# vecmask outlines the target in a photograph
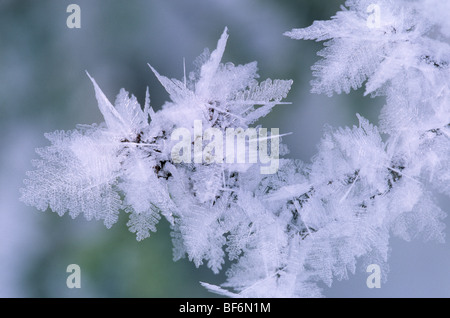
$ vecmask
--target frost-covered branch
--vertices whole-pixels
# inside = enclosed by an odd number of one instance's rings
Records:
[[[61,215],[67,212],[73,217],[82,214],[88,219],[102,219],[108,228],[116,222],[121,209],[129,214],[128,228],[141,240],[149,236],[162,216],[171,223],[175,260],[186,256],[198,266],[205,263],[217,274],[227,258],[234,264],[227,270],[227,281],[220,286],[201,283],[210,290],[230,297],[321,297],[318,281],[331,285],[334,279],[343,279],[356,270],[357,264],[379,264],[386,271],[390,235],[396,235],[408,240],[420,235],[428,239],[443,240],[443,213],[433,200],[432,189],[450,196],[450,47],[446,42],[450,34],[449,23],[441,16],[448,6],[437,0],[395,1],[381,0],[376,3],[380,11],[373,24],[368,24],[370,0],[351,0],[329,21],[317,21],[311,26],[286,33],[292,38],[325,41],[326,48],[318,54],[324,58],[314,66],[313,92],[329,94],[348,92],[366,85],[366,94],[386,97],[386,104],[381,111],[379,128],[358,115],[359,126],[326,130],[310,165],[294,160],[280,159],[275,174],[261,174],[262,162],[252,161],[256,153],[275,156],[279,149],[273,146],[280,136],[278,131],[268,134],[262,127],[249,127],[268,113],[285,98],[292,84],[290,80],[266,80],[258,83],[256,62],[242,65],[221,62],[228,36],[226,29],[213,52],[206,50],[197,60],[198,69],[182,80],[169,79],[150,67],[172,99],[156,112],[151,108],[148,90],[143,109],[134,97],[121,90],[113,106],[91,77],[105,124],[81,126],[75,131],[46,134],[52,145],[37,151],[41,159],[34,162],[36,170],[29,172],[22,194],[22,201],[43,211],[49,208]],[[245,146],[255,146],[240,162],[233,136],[232,156],[224,155],[219,146],[225,144],[228,128],[232,130]],[[256,131],[259,141],[269,142],[254,144]],[[442,9],[430,11],[429,4]]]

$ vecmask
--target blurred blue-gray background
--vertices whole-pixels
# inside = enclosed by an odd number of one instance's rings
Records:
[[[58,130],[71,130],[78,124],[91,124],[102,120],[86,70],[95,78],[111,101],[123,86],[143,102],[147,85],[150,89],[152,105],[156,110],[169,98],[147,66],[148,62],[166,76],[179,78],[183,77],[183,57],[186,61],[187,71],[192,70],[192,62],[207,46],[212,50],[226,25],[230,35],[224,60],[239,64],[257,61],[261,78],[294,79],[294,85],[287,99],[293,105],[281,105],[260,123],[267,127],[279,127],[282,133],[294,132],[283,140],[291,150],[289,157],[309,161],[314,154],[326,123],[335,127],[356,124],[356,112],[375,122],[384,99],[363,98],[361,91],[331,98],[310,94],[311,66],[318,58],[315,53],[323,46],[319,43],[294,41],[281,35],[292,28],[307,26],[317,19],[329,19],[345,1],[331,0],[139,0],[70,0],[0,0],[0,297],[213,297],[200,286],[199,281],[222,283],[225,274],[215,275],[205,268],[198,269],[186,260],[173,262],[168,223],[160,222],[157,233],[139,243],[126,228],[124,214],[112,229],[108,230],[99,222],[88,222],[81,218],[73,220],[68,216],[60,217],[49,211],[42,213],[19,202],[19,193],[26,171],[32,169],[31,160],[37,157],[33,149],[48,145],[43,133]],[[329,297],[450,297],[450,244],[405,242],[392,238],[389,279],[378,289],[367,289],[366,284],[367,273],[360,271],[346,281],[333,283],[331,288],[324,286],[324,294]],[[82,288],[69,290],[66,285],[66,266],[74,263],[80,265],[82,272]],[[66,26],[67,6],[73,2],[81,7],[81,29],[70,29]],[[443,209],[449,211],[449,201],[441,199]]]

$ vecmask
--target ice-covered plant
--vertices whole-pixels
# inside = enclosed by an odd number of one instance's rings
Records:
[[[209,147],[226,142],[212,132],[234,129],[237,135],[268,113],[286,97],[292,83],[288,80],[268,80],[258,83],[256,62],[237,66],[221,62],[227,39],[226,29],[213,52],[205,51],[197,61],[198,68],[182,81],[166,78],[151,68],[172,99],[156,112],[151,109],[148,92],[143,109],[124,89],[118,94],[114,108],[91,77],[105,124],[81,127],[74,131],[46,134],[52,145],[38,150],[41,160],[35,161],[36,170],[29,173],[22,194],[22,201],[43,210],[49,208],[61,215],[67,212],[73,217],[82,214],[88,219],[102,219],[108,228],[116,222],[120,209],[129,213],[128,227],[140,240],[148,237],[162,215],[171,223],[175,260],[186,256],[198,266],[205,262],[215,273],[221,270],[226,258],[233,262],[227,273],[228,280],[220,286],[201,283],[211,291],[233,297],[313,297],[322,295],[317,282],[332,283],[333,279],[342,279],[355,272],[358,260],[363,264],[375,263],[386,269],[390,234],[408,240],[421,234],[425,239],[443,240],[443,213],[433,200],[432,189],[450,196],[450,94],[448,82],[450,73],[450,46],[446,43],[450,34],[450,26],[444,16],[449,4],[437,0],[397,1],[381,0],[377,2],[351,0],[329,21],[316,21],[312,26],[285,33],[292,38],[325,41],[326,48],[318,54],[324,58],[314,66],[313,92],[331,95],[359,88],[365,83],[366,94],[386,97],[386,104],[381,111],[379,128],[358,115],[359,125],[352,128],[328,129],[318,147],[318,152],[309,165],[296,160],[280,159],[276,174],[261,174],[261,162],[241,164],[226,160],[213,160],[221,157],[219,147]],[[193,137],[181,149],[177,148],[182,131]],[[194,154],[194,162],[181,162],[177,156],[190,155],[192,150]],[[263,135],[272,147],[279,135]],[[258,143],[259,151],[267,151],[268,145]],[[198,130],[195,123],[201,123],[203,131]]]

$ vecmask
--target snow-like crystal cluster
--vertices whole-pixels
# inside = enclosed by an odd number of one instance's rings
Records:
[[[285,33],[292,38],[325,41],[326,48],[318,54],[324,58],[314,66],[313,92],[330,94],[345,92],[365,86],[366,94],[386,96],[386,104],[381,111],[379,128],[360,116],[358,126],[327,131],[318,147],[318,152],[309,165],[295,160],[280,159],[276,174],[261,174],[260,163],[241,164],[209,161],[180,162],[173,159],[172,152],[178,141],[172,134],[179,129],[192,135],[192,145],[183,150],[206,146],[194,124],[201,123],[203,130],[245,129],[267,114],[285,98],[292,84],[290,80],[267,80],[257,83],[257,63],[242,65],[221,62],[228,36],[225,29],[214,52],[205,51],[197,60],[198,69],[180,81],[162,76],[152,67],[153,71],[172,99],[157,113],[151,109],[148,91],[144,107],[140,106],[135,97],[121,90],[113,107],[92,78],[104,124],[81,127],[69,132],[58,131],[46,135],[52,145],[37,151],[41,159],[34,162],[37,169],[29,173],[22,194],[22,201],[43,211],[49,208],[61,215],[67,212],[73,217],[82,214],[88,219],[101,219],[108,228],[115,223],[122,209],[129,214],[128,228],[141,240],[149,236],[162,216],[171,223],[175,260],[186,256],[198,266],[205,262],[215,273],[221,270],[226,258],[232,261],[227,281],[220,286],[201,283],[210,290],[230,297],[320,297],[319,281],[331,285],[333,279],[343,279],[356,270],[357,262],[380,264],[386,270],[390,235],[396,235],[407,240],[420,235],[427,239],[443,240],[443,213],[433,200],[431,189],[450,196],[450,47],[446,42],[450,34],[448,20],[444,17],[448,4],[444,1],[379,0],[375,6],[368,0],[350,0],[330,21],[315,21],[312,26]],[[280,137],[271,135],[266,140]]]

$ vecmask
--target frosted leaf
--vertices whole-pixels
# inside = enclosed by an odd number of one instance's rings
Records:
[[[194,96],[190,90],[185,86],[185,84],[180,81],[176,79],[170,79],[166,77],[161,75],[149,64],[148,64],[151,69],[160,82],[169,94],[172,100],[173,101],[177,103],[177,102],[181,102],[186,98],[191,98]]]
[[[143,130],[148,126],[148,113],[142,111],[141,107],[137,101],[136,97],[133,95],[129,98],[129,93],[122,88],[117,96],[115,104],[115,108],[120,115],[122,120],[129,129],[132,130],[132,133],[137,134]]]
[[[360,116],[360,126],[351,128],[340,129],[336,132],[325,135],[319,147],[319,152],[314,159],[312,170],[310,177],[313,184],[328,184],[329,188],[341,192],[340,201],[344,201],[352,191],[358,191],[354,187],[361,182],[368,183],[374,192],[384,192],[387,186],[385,173],[390,164],[390,159],[376,127]]]
[[[210,91],[214,93],[215,96],[219,96],[221,97],[216,99],[227,99],[231,96],[237,96],[247,89],[247,87],[258,86],[257,77],[259,79],[257,63],[253,62],[243,65],[235,65],[230,62],[223,64],[219,64],[217,71],[214,77],[214,81],[210,83]]]
[[[158,179],[151,168],[156,164],[156,158],[150,155],[157,145],[142,144],[148,133],[148,116],[152,112],[149,105],[149,96],[147,92],[144,112],[133,95],[130,99],[126,90],[121,90],[116,100],[116,107],[112,106],[93,78],[89,76],[94,85],[99,106],[107,125],[79,126],[79,131],[67,132],[56,132],[46,135],[52,146],[36,150],[42,159],[35,162],[36,170],[28,173],[29,179],[25,181],[26,188],[22,189],[22,200],[28,204],[33,205],[42,210],[49,208],[62,216],[67,210],[72,217],[82,214],[88,219],[101,219],[109,229],[117,220],[120,209],[124,209],[132,213],[130,225],[132,231],[136,231],[139,239],[148,236],[148,230],[154,230],[154,224],[159,218],[160,208],[171,223],[171,211],[173,207],[167,192],[163,195],[164,187],[158,186]],[[147,187],[153,182],[156,190],[151,191]],[[120,198],[122,193],[126,194],[124,203]]]
[[[394,1],[385,0],[375,3],[380,11],[378,25],[372,25],[367,11],[373,3],[369,1],[346,1],[348,9],[344,7],[330,21],[315,21],[312,26],[301,29],[294,29],[284,34],[295,39],[314,39],[318,41],[325,41],[326,48],[317,54],[324,58],[313,66],[313,73],[316,78],[312,83],[312,92],[330,95],[343,92],[348,93],[352,89],[358,89],[367,79],[366,94],[382,92],[381,88],[399,74],[410,68],[419,68],[424,56],[433,61],[438,60],[435,53],[441,51],[441,46],[449,46],[428,36],[430,22],[424,18],[424,12],[430,12],[421,10],[421,1]]]
[[[409,213],[401,213],[393,224],[393,233],[398,236],[407,241],[409,241],[420,236],[427,240],[431,240],[440,242],[444,242],[444,235],[443,231],[446,225],[440,221],[446,216],[444,212],[430,199],[429,194],[425,194],[414,206]]]
[[[121,207],[121,201],[117,191],[118,178],[120,169],[120,160],[116,155],[117,147],[108,140],[102,133],[89,131],[82,134],[76,131],[68,133],[58,131],[45,135],[53,145],[36,150],[42,159],[34,162],[36,169],[28,173],[28,178],[25,182],[27,187],[22,190],[21,200],[44,211],[48,208],[62,216],[66,211],[73,217],[83,214],[88,220],[92,219],[103,220],[107,227],[111,227],[117,220],[117,216]],[[101,142],[97,143],[98,138]]]
[[[129,212],[131,213],[127,225],[129,228],[130,232],[135,233],[138,241],[140,241],[150,236],[150,231],[156,232],[156,224],[160,221],[160,217],[158,213],[151,210],[147,211],[138,213],[133,211]]]
[[[279,101],[287,96],[287,92],[288,93],[292,84],[292,80],[275,80],[267,79],[259,84],[256,83],[247,90],[239,93],[236,97],[236,100],[251,101]]]
[[[224,53],[228,37],[228,31],[226,27],[217,44],[217,48],[210,55],[208,60],[201,66],[200,73],[200,78],[196,85],[195,90],[197,95],[201,98],[208,98],[210,95],[210,91],[209,87],[212,83],[218,69]]]
[[[216,209],[204,209],[197,207],[197,209],[184,214],[180,221],[179,229],[183,238],[183,244],[185,247],[189,260],[194,262],[194,263],[198,268],[206,259],[208,267],[212,269],[214,273],[218,273],[222,266],[225,254],[222,248],[225,242],[224,231],[218,220],[220,218],[217,214],[221,212]]]
[[[176,211],[176,207],[171,200],[166,186],[160,180],[152,167],[156,165],[154,159],[143,156],[138,150],[132,149],[127,153],[127,157],[122,163],[123,176],[119,186],[125,196],[124,203],[125,209],[130,215],[130,219],[127,225],[132,233],[136,233],[137,240],[141,240],[150,236],[150,231],[156,232],[156,225],[160,219],[160,212],[164,215],[170,223],[173,223],[172,213]]]
[[[373,41],[369,38],[374,37],[375,31],[370,30],[366,24],[366,20],[362,15],[352,11],[341,11],[330,21],[315,21],[313,25],[304,29],[295,29],[284,34],[295,39],[316,39],[317,41],[330,40],[326,44],[326,48],[319,52],[318,55],[324,58],[313,66],[313,74],[317,79],[311,83],[313,87],[312,92],[317,93],[325,93],[330,96],[335,92],[339,94],[342,92],[349,93],[350,90],[359,88],[366,79],[374,73],[376,65],[382,60],[379,54],[381,46],[379,41]],[[358,37],[356,34],[366,32],[363,36]]]
[[[105,120],[107,127],[112,131],[119,132],[123,134],[127,134],[128,133],[126,125],[121,116],[104,94],[94,79],[86,72],[88,76],[94,85],[95,93],[98,102],[98,106]]]
[[[382,182],[379,177],[389,164],[389,159],[385,149],[385,146],[378,131],[377,127],[371,124],[365,119],[358,114],[359,123],[359,127],[354,127],[351,131],[349,128],[343,129],[339,129],[333,136],[342,152],[347,156],[348,160],[346,160],[348,164],[358,171],[358,176],[362,178],[367,178],[369,183],[376,185]]]
[[[177,212],[172,229],[172,239],[174,243],[174,259],[179,259],[187,254],[189,258],[198,268],[206,259],[208,262],[208,266],[216,272],[220,269],[223,262],[224,254],[222,247],[225,241],[224,233],[217,219],[220,218],[221,210],[215,208],[209,200],[207,203],[208,208],[202,206],[195,196],[191,191],[192,185],[189,179],[190,171],[186,169],[178,169],[172,166],[171,171],[174,177],[168,180],[168,187],[171,197],[177,208]]]
[[[260,84],[255,80],[258,78],[256,62],[236,66],[232,63],[221,63],[228,36],[226,27],[218,42],[217,47],[210,55],[208,50],[197,60],[198,69],[190,74],[190,82],[184,83],[175,79],[170,79],[159,74],[154,68],[150,66],[157,77],[169,94],[173,102],[165,104],[165,117],[177,125],[181,125],[179,113],[183,112],[184,126],[189,125],[195,120],[200,120],[216,127],[244,127],[269,113],[274,106],[281,103],[281,99],[286,96],[292,84],[292,80],[266,80]]]

